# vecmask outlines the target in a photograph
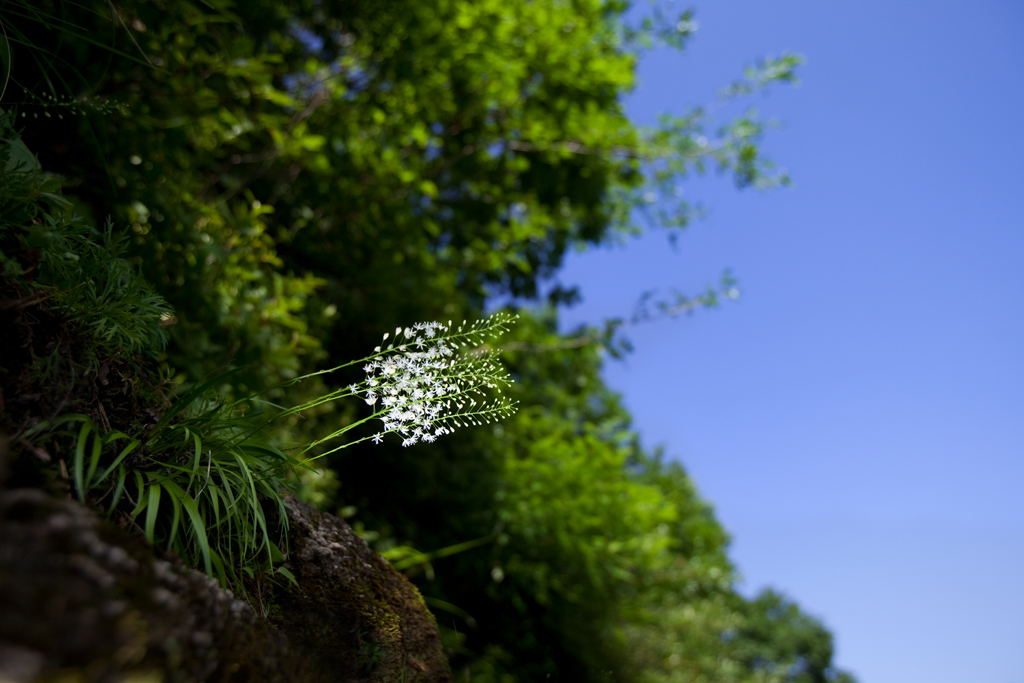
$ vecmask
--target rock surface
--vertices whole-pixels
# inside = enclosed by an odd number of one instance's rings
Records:
[[[57,499],[35,488],[0,490],[0,683],[59,680],[104,683],[108,681],[291,681],[442,682],[450,680],[450,671],[440,645],[436,624],[413,585],[365,545],[342,520],[291,500],[292,551],[289,564],[300,586],[275,587],[266,595],[272,619],[268,622],[206,575],[161,557],[138,536],[123,532],[73,501]]]
[[[359,538],[344,520],[288,498],[291,554],[288,565],[298,581],[298,590],[277,591],[271,618],[320,668],[340,676],[337,680],[421,681],[425,683],[444,683],[451,680],[449,665],[443,653],[436,622],[414,585]]]

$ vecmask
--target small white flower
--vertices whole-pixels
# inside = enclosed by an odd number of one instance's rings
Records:
[[[383,439],[383,434],[381,433],[377,433],[372,437],[373,443],[377,444],[381,443]]]
[[[459,355],[458,350],[478,346],[486,336],[504,330],[511,317],[497,313],[486,321],[456,328],[436,322],[421,322],[409,327],[395,329],[396,344],[404,337],[409,343],[389,347],[364,365],[365,382],[351,387],[352,393],[362,393],[368,405],[383,404],[376,414],[384,423],[383,433],[396,432],[403,437],[403,447],[423,441],[431,442],[440,436],[451,433],[455,426],[482,424],[505,417],[513,411],[515,405],[505,397],[489,401],[483,393],[486,387],[496,388],[509,383],[508,374],[485,354]]]

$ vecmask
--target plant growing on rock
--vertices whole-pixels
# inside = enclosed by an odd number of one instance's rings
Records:
[[[425,322],[397,329],[390,344],[363,358],[277,385],[282,389],[315,376],[362,366],[365,379],[283,411],[254,396],[224,403],[215,391],[244,368],[225,371],[198,383],[163,410],[155,424],[111,426],[104,410],[59,405],[48,419],[28,415],[21,425],[10,425],[14,436],[48,460],[47,448],[68,455],[56,462],[80,501],[106,509],[109,516],[144,533],[150,543],[163,545],[227,583],[281,562],[288,529],[275,526],[267,511],[274,510],[281,526],[287,518],[282,497],[290,472],[311,460],[370,438],[378,444],[388,432],[400,435],[405,446],[431,441],[462,426],[484,424],[511,415],[516,404],[499,393],[512,382],[485,341],[507,330],[514,316],[499,312],[484,320],[459,325]],[[8,209],[0,220],[0,273],[15,297],[13,306],[41,305],[42,300],[87,343],[85,375],[100,374],[104,359],[156,354],[162,349],[166,338],[160,321],[172,318],[172,310],[122,255],[124,238],[114,234],[109,220],[102,233],[85,224],[61,195],[59,181],[43,175],[38,161],[17,137],[9,115],[0,115],[0,206]],[[271,428],[276,420],[334,401],[356,397],[375,407],[374,412],[300,448],[283,448],[275,442]],[[343,435],[377,418],[384,424],[378,433],[345,442]],[[342,441],[325,452],[319,447]],[[284,567],[275,571],[292,578]]]
[[[459,427],[486,424],[514,413],[516,404],[505,396],[489,397],[512,382],[484,341],[505,330],[514,317],[500,312],[484,320],[457,326],[429,321],[395,331],[395,342],[363,358],[326,371],[331,373],[362,363],[366,379],[278,414],[247,413],[255,397],[220,405],[208,393],[239,369],[218,375],[181,396],[146,434],[128,435],[119,431],[105,433],[85,414],[72,414],[36,424],[24,437],[64,429],[63,436],[71,438],[72,482],[79,500],[102,506],[142,530],[150,543],[165,545],[226,583],[281,561],[288,530],[283,526],[275,530],[265,508],[275,509],[281,525],[287,520],[282,495],[288,489],[287,473],[316,458],[369,439],[379,443],[387,433],[400,434],[404,446],[435,440]],[[371,415],[346,425],[291,456],[266,434],[275,420],[328,402],[357,396],[376,409]],[[300,460],[318,446],[336,440],[370,420],[382,420],[383,427],[378,433],[342,443],[326,451]],[[287,569],[278,567],[277,572],[294,581]],[[288,384],[320,374],[312,373]]]
[[[162,544],[226,583],[282,561],[288,528],[275,528],[266,511],[273,508],[281,525],[287,519],[282,496],[288,487],[288,473],[316,458],[365,440],[381,441],[385,433],[399,433],[405,446],[432,441],[458,427],[488,423],[514,413],[515,403],[503,396],[489,398],[487,392],[512,383],[506,372],[481,343],[490,336],[502,332],[514,317],[501,313],[468,325],[421,323],[395,333],[405,337],[406,343],[375,349],[372,355],[332,370],[364,363],[365,380],[275,415],[245,413],[257,400],[251,398],[220,405],[208,393],[239,369],[221,374],[183,394],[146,434],[105,433],[87,414],[70,414],[34,425],[23,437],[50,434],[50,438],[70,438],[72,483],[79,499],[102,507],[143,531],[149,543]],[[370,406],[381,405],[374,413],[308,445],[294,458],[266,435],[274,420],[327,402],[359,396]],[[375,418],[384,422],[381,432],[336,446],[325,452],[299,460],[319,445],[337,440],[350,431]],[[285,567],[274,570],[294,581]]]
[[[373,414],[313,442],[303,453],[335,439],[351,429],[375,419],[382,420],[382,429],[374,434],[338,446],[314,457],[320,457],[367,439],[379,444],[387,433],[396,433],[402,437],[402,445],[408,447],[421,441],[429,443],[459,427],[486,424],[506,417],[515,411],[515,403],[506,397],[488,397],[490,389],[500,394],[502,387],[512,384],[508,373],[494,358],[496,351],[486,345],[486,340],[505,331],[516,316],[500,312],[483,320],[454,327],[452,323],[422,322],[406,328],[396,328],[392,342],[382,349],[391,334],[387,333],[371,355],[326,371],[333,372],[355,365],[362,365],[365,379],[300,406],[290,412],[298,412],[338,399],[357,395],[376,410]]]

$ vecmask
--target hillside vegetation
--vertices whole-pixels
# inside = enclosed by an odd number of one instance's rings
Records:
[[[560,288],[540,296],[568,250],[613,243],[645,229],[680,234],[696,212],[675,190],[690,175],[711,170],[730,175],[739,188],[767,189],[787,182],[757,150],[767,125],[751,111],[726,120],[699,107],[642,129],[622,109],[644,51],[658,44],[683,49],[694,25],[688,13],[629,23],[628,3],[615,0],[256,1],[44,2],[0,6],[13,56],[0,127],[0,266],[3,270],[0,428],[8,437],[8,485],[68,496],[219,581],[274,618],[280,592],[301,588],[291,570],[285,493],[339,516],[416,585],[435,618],[456,681],[851,682],[832,666],[832,634],[784,597],[769,591],[752,600],[738,594],[725,532],[681,465],[643,449],[618,396],[601,381],[602,363],[629,351],[622,319],[560,336],[557,313],[578,295]],[[486,302],[509,296],[520,302],[490,337],[471,338],[459,356],[467,363],[499,360],[514,382],[502,391],[512,409],[450,424],[450,432],[409,447],[374,419],[366,370],[352,360],[374,358],[374,348],[427,330],[484,319]],[[722,91],[722,105],[794,78],[799,58],[787,55],[758,64]],[[734,286],[727,276],[701,293],[661,302],[665,316],[716,305]],[[374,665],[373,647],[361,652],[360,672]]]

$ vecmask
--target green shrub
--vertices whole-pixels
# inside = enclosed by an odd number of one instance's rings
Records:
[[[172,311],[163,298],[157,295],[137,270],[123,257],[127,244],[126,237],[115,233],[109,218],[102,230],[97,230],[74,213],[72,204],[62,197],[58,180],[43,173],[38,162],[13,130],[11,113],[0,112],[0,272],[20,288],[46,296],[55,311],[80,325],[99,348],[109,355],[145,353],[151,355],[163,350],[168,340],[160,321],[171,317]]]

